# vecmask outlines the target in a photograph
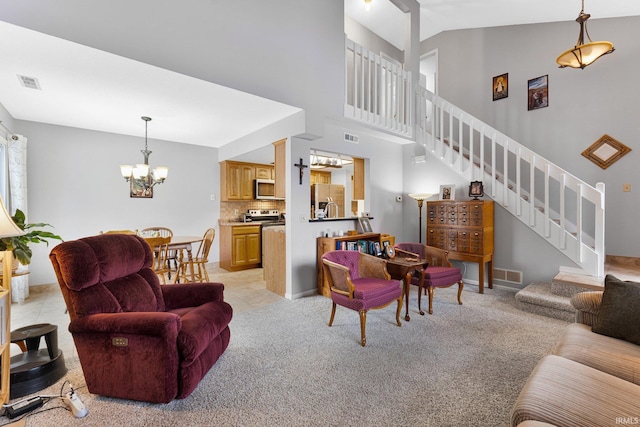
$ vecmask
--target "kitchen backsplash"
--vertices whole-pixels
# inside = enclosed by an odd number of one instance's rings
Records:
[[[251,209],[277,209],[281,213],[285,213],[286,202],[282,200],[250,200],[248,201],[238,201],[220,202],[220,219],[224,221],[232,221],[241,220],[241,214],[247,212]]]

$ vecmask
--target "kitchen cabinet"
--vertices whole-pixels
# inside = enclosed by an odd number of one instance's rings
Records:
[[[253,200],[255,173],[255,165],[247,163],[226,161],[220,162],[220,181],[221,201],[242,200]]]
[[[258,179],[274,179],[274,167],[269,165],[256,165],[255,168],[255,178]]]
[[[286,290],[286,234],[284,226],[273,226],[263,228],[263,277],[265,281],[267,290],[284,297]]]
[[[261,263],[261,242],[260,225],[220,225],[220,267],[229,271],[236,271],[259,267]]]
[[[286,139],[284,139],[273,143],[274,147],[274,169],[275,191],[275,196],[281,199],[285,199],[286,195]]]
[[[331,184],[331,172],[312,170],[310,173],[310,185],[319,184]]]

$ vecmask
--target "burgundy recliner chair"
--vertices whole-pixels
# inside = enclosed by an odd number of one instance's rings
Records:
[[[69,330],[73,337],[89,392],[100,395],[156,403],[167,403],[174,399],[188,397],[226,349],[230,340],[229,324],[232,318],[232,307],[223,300],[224,285],[220,283],[197,283],[161,286],[158,277],[152,269],[152,253],[148,244],[136,235],[105,234],[61,243],[51,251],[50,256],[70,317]]]

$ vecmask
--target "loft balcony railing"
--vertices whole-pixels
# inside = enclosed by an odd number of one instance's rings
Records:
[[[479,180],[484,183],[485,193],[574,262],[578,267],[560,267],[564,271],[601,277],[604,273],[605,248],[604,243],[605,188],[603,183],[592,186],[534,152],[468,113],[421,87],[412,89],[411,75],[396,64],[346,39],[345,99],[345,117],[418,141],[426,150],[469,181]]]
[[[413,137],[413,121],[414,89],[411,82],[411,73],[404,70],[400,64],[384,58],[346,38],[345,41],[346,50],[345,67],[345,97],[344,116],[409,138]]]

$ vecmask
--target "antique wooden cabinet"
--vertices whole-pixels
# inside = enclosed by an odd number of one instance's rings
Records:
[[[494,201],[480,200],[472,200],[468,201],[427,201],[427,216],[426,220],[427,238],[427,245],[437,247],[449,251],[449,259],[454,260],[476,262],[479,266],[479,292],[483,294],[484,288],[485,264],[487,264],[488,287],[492,289],[494,240]]]

